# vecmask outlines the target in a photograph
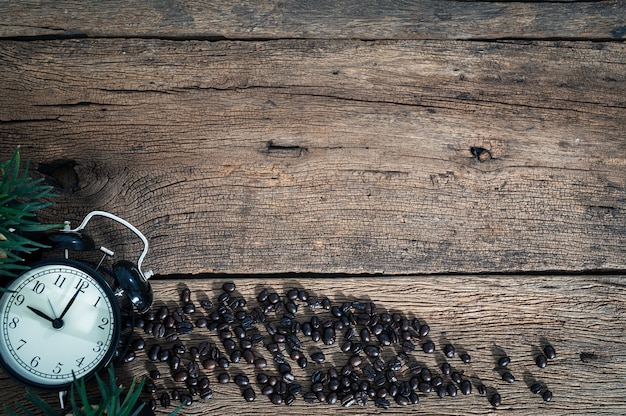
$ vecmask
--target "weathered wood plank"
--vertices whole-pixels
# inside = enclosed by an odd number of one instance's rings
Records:
[[[405,0],[321,2],[283,1],[240,1],[232,3],[206,1],[111,1],[107,2],[66,0],[56,2],[12,1],[0,3],[0,37],[67,36],[262,39],[291,38],[358,39],[492,39],[515,38],[551,39],[623,39],[626,34],[626,5],[620,0],[584,2],[480,2],[426,0],[412,1]]]
[[[556,414],[622,414],[626,412],[626,401],[622,392],[626,347],[625,310],[623,300],[626,295],[623,276],[504,276],[410,276],[402,278],[320,279],[235,279],[238,294],[248,300],[247,310],[257,307],[256,294],[264,287],[282,294],[293,287],[309,289],[311,295],[330,298],[333,304],[354,300],[375,302],[379,312],[397,312],[429,324],[431,331],[427,338],[436,344],[436,354],[425,354],[421,350],[410,353],[411,363],[420,362],[439,374],[439,365],[446,360],[441,351],[442,346],[449,342],[471,354],[472,364],[463,364],[458,357],[447,360],[475,384],[484,383],[490,395],[497,391],[502,395],[502,406],[497,410],[517,415]],[[254,404],[245,404],[236,385],[218,385],[216,372],[205,371],[212,384],[214,399],[207,402],[198,401],[182,413],[188,415],[221,414],[307,414],[362,414],[383,413],[370,402],[366,408],[355,406],[345,409],[338,405],[306,404],[300,396],[292,407],[271,405],[254,382],[257,398]],[[409,414],[417,410],[429,414],[493,414],[487,397],[476,394],[440,399],[433,394],[420,394],[420,405],[403,408],[393,404],[393,414]],[[194,304],[203,299],[217,300],[223,280],[218,279],[154,281],[155,307],[166,305],[171,309],[179,305],[179,292],[185,287],[191,288]],[[310,364],[304,372],[292,363],[293,373],[306,390],[311,387],[307,378],[316,369],[327,369],[332,365],[343,366],[351,356],[338,350],[344,337],[340,336],[335,345],[327,346],[302,338],[307,353],[320,349],[326,353],[327,361],[320,365]],[[144,375],[153,368],[159,368],[164,378],[156,381],[159,394],[168,389],[185,387],[172,381],[166,363],[151,363],[142,350],[133,363],[118,366],[118,373],[123,377]],[[216,333],[197,327],[192,334],[181,338],[188,348],[206,340],[221,345]],[[541,370],[534,363],[535,357],[548,342],[555,347],[558,357]],[[20,396],[23,389],[3,376],[0,401],[7,403]],[[495,363],[505,353],[512,359],[509,369],[517,380],[512,385],[503,382]],[[554,400],[548,404],[529,392],[529,386],[536,381],[543,383],[554,393]],[[314,313],[321,317],[330,317],[330,312],[301,305],[296,315],[301,319]],[[255,372],[248,363],[231,364],[228,370],[231,376],[243,372],[254,378]],[[384,348],[383,357],[387,361],[397,353],[398,345]],[[397,373],[400,380],[409,379],[410,375],[406,365]],[[256,354],[271,359],[264,347],[254,347]],[[152,336],[140,333],[149,347],[156,342]],[[188,318],[193,321],[209,312],[196,312]],[[271,364],[266,371],[271,374],[278,374]],[[261,328],[267,343],[270,336]],[[173,344],[160,341],[165,347]],[[183,364],[190,359],[185,354]]]
[[[16,145],[48,174],[59,160],[71,161],[69,180],[55,174],[69,191],[45,219],[79,221],[88,210],[105,209],[123,216],[145,231],[151,242],[150,265],[161,274],[211,272],[244,273],[302,272],[393,273],[624,269],[626,255],[626,202],[624,196],[626,77],[624,43],[557,42],[519,43],[305,41],[251,42],[174,42],[151,40],[79,40],[55,42],[3,42],[0,46],[0,131],[3,155],[8,155]]]

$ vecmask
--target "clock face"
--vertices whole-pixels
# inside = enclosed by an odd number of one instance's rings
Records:
[[[113,355],[119,339],[120,317],[119,306],[111,289],[103,278],[90,268],[80,263],[69,260],[56,260],[41,263],[12,281],[6,288],[13,292],[3,293],[0,299],[0,359],[4,368],[13,376],[23,382],[39,388],[60,390],[68,387],[74,379],[93,374],[109,362]]]

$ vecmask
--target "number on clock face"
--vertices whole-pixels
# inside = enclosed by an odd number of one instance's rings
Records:
[[[5,366],[23,381],[37,386],[52,388],[69,384],[76,378],[91,374],[110,359],[119,337],[119,311],[111,290],[101,277],[88,273],[81,267],[76,267],[70,262],[42,265],[22,275],[12,282],[7,288],[13,292],[5,293],[0,300],[0,355]]]

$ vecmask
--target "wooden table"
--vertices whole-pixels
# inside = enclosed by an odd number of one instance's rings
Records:
[[[292,406],[273,405],[259,390],[254,404],[246,404],[235,384],[218,385],[214,372],[203,370],[211,380],[213,400],[197,400],[181,414],[362,414],[366,413],[489,414],[625,414],[626,336],[624,317],[626,254],[626,3],[618,0],[590,2],[320,1],[161,2],[157,1],[100,2],[63,0],[55,2],[5,1],[0,4],[0,154],[5,160],[17,145],[60,194],[55,206],[41,213],[42,221],[79,220],[90,210],[106,210],[127,219],[145,233],[151,245],[146,264],[154,270],[155,306],[177,307],[181,289],[191,288],[193,300],[217,299],[223,282],[233,281],[251,311],[262,287],[284,293],[292,287],[304,288],[335,305],[356,300],[376,302],[377,308],[429,323],[431,331],[410,358],[439,372],[443,344],[450,343],[471,354],[472,362],[464,365],[458,357],[447,360],[474,383],[487,385],[487,394],[443,398],[420,393],[420,404],[380,410],[370,401],[366,407],[305,403],[300,395]],[[119,258],[136,259],[138,246],[118,228],[105,222],[89,231],[96,241],[106,241]],[[117,368],[124,381],[158,367],[166,376],[157,382],[158,393],[179,386],[168,377],[167,364],[150,362],[140,350],[135,361]],[[293,372],[306,390],[312,370],[344,365],[349,356],[339,350],[340,337],[333,347],[305,341],[305,349],[327,351],[327,362]],[[2,372],[0,401],[6,404],[25,391]],[[554,346],[558,355],[542,370],[533,361],[547,343]],[[496,361],[509,354],[516,383],[503,382]],[[189,345],[206,340],[218,341],[214,332],[199,328],[181,339]],[[551,403],[528,391],[531,383],[540,382],[555,394]],[[256,375],[250,364],[233,364],[228,372]],[[428,338],[436,344],[435,354],[424,354],[419,347]],[[328,316],[330,312],[301,306],[300,313]],[[488,401],[497,391],[503,398],[497,410]],[[387,359],[399,350],[391,345],[384,354]],[[140,332],[150,346],[156,340]],[[400,379],[410,376],[405,364]]]

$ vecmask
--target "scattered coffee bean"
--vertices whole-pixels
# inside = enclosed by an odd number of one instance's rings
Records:
[[[230,376],[228,373],[224,372],[219,374],[218,373],[217,379],[220,384],[226,384],[230,382]]]
[[[535,361],[537,366],[540,368],[545,368],[547,365],[547,357],[544,355],[542,354],[537,356]]]
[[[429,341],[427,342],[425,342],[422,346],[423,351],[426,353],[433,353],[435,350],[435,346],[433,342]]]
[[[160,399],[160,403],[163,408],[166,408],[170,406],[170,397],[169,393],[165,392],[161,394]]]
[[[444,355],[449,358],[453,358],[455,354],[455,350],[454,346],[450,344],[446,344],[443,349]]]
[[[513,375],[509,372],[504,372],[502,375],[502,380],[509,383],[514,383],[515,381],[515,379]]]
[[[245,401],[250,402],[254,401],[256,398],[256,394],[253,388],[249,387],[248,387],[243,390],[242,395],[245,400]]]
[[[552,392],[550,390],[546,390],[543,394],[542,397],[544,401],[548,402],[552,400],[553,396]]]
[[[467,395],[471,394],[472,390],[472,386],[470,381],[468,380],[464,380],[461,382],[460,389],[463,395]]]
[[[507,356],[503,357],[501,357],[498,361],[498,365],[501,367],[505,367],[509,365],[511,361],[509,357]]]
[[[469,354],[465,353],[464,353],[460,355],[461,360],[465,363],[470,363],[471,359],[471,356]]]
[[[534,384],[530,386],[530,391],[534,394],[539,394],[542,390],[543,389],[541,384],[539,383],[534,383]]]
[[[550,345],[546,345],[543,350],[543,351],[545,355],[548,359],[555,359],[556,357],[556,353],[554,348]]]
[[[490,404],[491,402],[492,406],[497,407],[501,405],[501,398],[500,394],[496,393],[494,393],[490,399]]]

